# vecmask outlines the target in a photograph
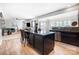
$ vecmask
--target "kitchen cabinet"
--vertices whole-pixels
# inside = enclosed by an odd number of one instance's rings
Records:
[[[67,43],[72,45],[79,46],[79,33],[75,32],[61,32],[61,42]]]

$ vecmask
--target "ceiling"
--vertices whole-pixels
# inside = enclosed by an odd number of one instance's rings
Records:
[[[4,16],[4,18],[15,17],[20,18],[24,18],[28,19],[29,18],[33,18],[37,16],[51,12],[55,11],[62,8],[68,7],[77,3],[1,3],[0,6],[0,10],[1,8]]]

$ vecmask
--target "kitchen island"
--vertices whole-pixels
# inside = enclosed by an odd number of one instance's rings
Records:
[[[28,44],[33,48],[40,54],[44,55],[48,54],[52,51],[54,50],[55,38],[55,32],[43,31],[36,31],[38,32],[24,30],[25,34],[25,35],[27,38]]]

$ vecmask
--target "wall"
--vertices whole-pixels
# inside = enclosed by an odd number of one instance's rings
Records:
[[[2,26],[2,19],[0,15],[0,29]],[[0,5],[0,13],[4,12],[3,11]]]
[[[64,9],[61,9],[56,12],[55,10],[55,12],[51,12],[37,17],[35,18],[39,20],[38,24],[39,23],[48,21],[46,22],[49,23],[49,26],[47,26],[47,30],[48,28],[51,29],[53,28],[51,27],[78,27],[78,24],[75,26],[70,25],[73,23],[71,22],[77,21],[75,22],[79,23],[78,20],[78,7],[79,9],[78,5],[75,5],[75,6]],[[39,26],[40,28],[40,25]]]
[[[50,28],[49,20],[44,20],[46,21],[38,21],[38,28],[39,28],[44,31],[49,31],[50,30],[49,26]]]
[[[16,28],[21,29],[23,29],[23,25],[24,27],[23,22],[25,20],[21,19],[16,20],[16,18],[9,18],[7,19],[6,17],[5,22],[5,26],[3,27],[8,28],[13,28],[18,29]]]
[[[1,27],[2,24],[0,20],[0,43],[1,45],[2,39],[1,41],[2,37],[2,28],[1,30],[2,26]],[[4,12],[3,11],[1,7],[0,5],[0,12]],[[0,18],[1,21],[3,19]]]
[[[78,24],[76,25],[77,26],[72,26],[72,24],[71,26],[72,22],[76,21],[78,23],[78,15],[78,10],[73,10],[75,11],[67,12],[62,14],[54,15],[56,16],[51,16],[43,18],[38,19],[40,23],[41,22],[45,22],[49,25],[47,25],[47,30],[49,27],[49,30],[53,28],[51,27],[78,27]],[[44,25],[43,24],[43,26],[44,26]]]
[[[17,29],[24,29],[23,21],[25,20],[16,20],[16,25]]]
[[[76,10],[71,12],[70,12],[58,15],[54,17],[50,18],[49,17],[51,27],[78,27],[78,24],[77,25],[75,26],[70,25],[72,24],[72,22],[76,21],[78,23],[78,15],[78,10]]]

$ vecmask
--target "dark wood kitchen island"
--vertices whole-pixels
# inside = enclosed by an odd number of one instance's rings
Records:
[[[35,49],[38,53],[44,55],[48,54],[52,51],[54,50],[54,45],[55,41],[54,43],[55,39],[55,32],[51,32],[43,31],[36,32],[24,30],[25,34],[25,35],[28,39],[27,38],[28,44],[30,44],[31,47]]]

